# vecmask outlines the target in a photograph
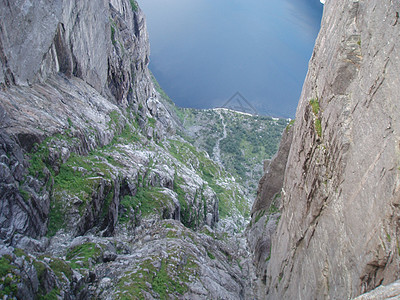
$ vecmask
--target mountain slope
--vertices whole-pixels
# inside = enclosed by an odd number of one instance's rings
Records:
[[[254,198],[258,180],[263,175],[263,166],[264,160],[269,159],[276,153],[280,138],[289,121],[286,119],[279,119],[263,116],[256,116],[242,113],[226,109],[198,110],[192,109],[181,109],[180,114],[184,128],[189,132],[189,136],[193,139],[193,143],[198,147],[205,150],[211,158],[218,162],[228,170],[230,170],[238,182],[245,187],[245,191],[249,198]]]
[[[95,298],[162,298],[192,297],[241,299],[251,295],[251,268],[248,263],[248,253],[243,237],[220,233],[216,228],[222,212],[233,219],[237,226],[232,232],[244,227],[242,189],[225,170],[175,133],[180,127],[173,103],[166,103],[155,87],[148,68],[149,46],[144,16],[135,1],[112,0],[96,2],[53,1],[6,3],[0,7],[0,58],[1,62],[0,91],[0,296],[30,299],[60,297],[70,299]]]

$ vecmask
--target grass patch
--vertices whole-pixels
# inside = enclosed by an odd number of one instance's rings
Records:
[[[133,12],[137,12],[138,10],[138,6],[135,0],[130,0],[131,8]]]
[[[318,117],[316,120],[315,118],[314,126],[315,124],[315,129],[319,137],[323,136],[322,135],[322,128],[321,121]]]
[[[265,215],[265,210],[261,210],[263,211],[258,212],[255,219],[254,224],[256,224],[261,218],[261,217]]]
[[[209,251],[207,251],[207,254],[210,259],[214,260],[215,259],[215,255]]]
[[[27,191],[25,190],[21,187],[19,187],[19,192],[22,197],[26,203],[27,202],[30,200],[31,196],[31,194]]]
[[[111,29],[111,40],[113,45],[115,46],[116,44],[115,33],[115,29],[113,25],[110,25]]]
[[[286,127],[286,132],[289,132],[292,127],[293,127],[295,123],[295,119],[292,119]]]
[[[276,206],[274,205],[276,204],[271,204],[268,211],[268,214],[274,214],[279,212],[279,208]]]
[[[185,226],[189,228],[195,229],[195,223],[191,216],[190,209],[188,206],[187,201],[185,196],[186,192],[182,189],[182,185],[184,185],[184,180],[176,175],[176,172],[175,174],[174,182],[173,186],[173,190],[177,193],[181,209],[180,212],[181,223]]]
[[[312,108],[312,110],[315,116],[318,116],[320,109],[319,99],[318,98],[314,98],[309,101],[309,102]]]
[[[98,188],[102,180],[106,180],[110,183],[105,186],[104,194],[105,198],[103,205],[103,217],[108,212],[108,208],[113,196],[113,181],[111,175],[111,169],[104,157],[99,156],[100,152],[95,152],[87,156],[81,156],[73,153],[65,164],[61,165],[58,175],[54,177],[53,195],[50,210],[47,236],[52,236],[60,229],[64,227],[66,223],[66,205],[65,201],[67,193],[71,197],[76,197],[80,199],[81,203],[79,207],[79,211],[83,215],[85,207],[92,199],[92,195]]]
[[[55,300],[59,299],[60,294],[60,290],[55,288],[48,293],[44,295],[38,295],[37,298],[39,300]]]
[[[18,257],[27,256],[27,255],[24,250],[23,250],[19,248],[15,248],[14,250],[14,254]]]
[[[150,127],[155,128],[156,120],[154,118],[150,117],[148,117],[148,122]]]
[[[158,258],[159,257],[153,257],[141,262],[136,271],[130,272],[126,272],[117,284],[116,299],[145,299],[143,291],[149,291],[148,285],[151,285],[153,291],[159,295],[152,295],[158,299],[170,299],[167,295],[172,295],[176,298],[180,298],[189,290],[187,285],[190,281],[190,278],[196,275],[197,270],[199,269],[198,265],[194,262],[194,259],[190,254],[187,258],[184,263],[177,265],[175,261],[181,259],[174,253],[170,253],[171,255],[166,259],[161,259],[161,266],[157,269],[154,265]]]
[[[89,242],[71,248],[67,251],[66,258],[68,260],[72,263],[70,263],[71,268],[75,269],[84,268],[90,268],[92,264],[98,261],[104,246]]]
[[[17,284],[20,280],[19,276],[16,276],[13,271],[17,268],[11,264],[12,260],[12,259],[9,255],[5,255],[0,258],[0,286],[2,286],[2,289],[0,291],[0,297],[2,298],[5,296],[11,297],[15,297],[18,290]]]
[[[314,123],[315,129],[319,137],[323,136],[322,135],[322,131],[321,120],[319,116],[320,108],[320,106],[318,98],[314,98],[309,102],[312,108],[313,113],[315,117]]]
[[[120,120],[121,116],[119,112],[115,110],[114,110],[110,112],[108,116],[110,117],[110,121],[107,123],[108,127],[110,130],[119,128],[120,124]]]
[[[169,202],[173,200],[161,191],[164,189],[153,187],[143,187],[138,190],[135,196],[131,196],[127,195],[121,200],[121,205],[124,209],[125,213],[121,214],[119,219],[121,223],[126,223],[131,220],[128,213],[132,207],[136,212],[140,210],[142,217],[145,217],[155,213],[162,216],[165,208],[168,207]]]
[[[0,258],[0,278],[5,276],[13,271],[13,270],[17,268],[11,264],[12,260],[12,259],[9,255],[5,255]]]
[[[54,258],[52,258],[49,264],[50,268],[53,270],[57,277],[61,280],[63,279],[63,273],[70,281],[72,278],[73,272],[70,266],[64,261],[60,259]]]

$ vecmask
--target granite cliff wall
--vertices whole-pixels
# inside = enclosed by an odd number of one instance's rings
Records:
[[[400,3],[396,1],[327,0],[325,5],[321,28],[313,53],[297,111],[292,143],[286,167],[281,203],[281,218],[272,241],[272,248],[267,268],[265,298],[272,299],[349,299],[383,284],[389,284],[399,278],[400,250],[399,246],[400,196],[400,116],[399,97],[400,93],[399,26]]]
[[[20,86],[25,86],[43,82],[52,75],[61,73],[68,77],[77,77],[82,79],[104,96],[112,96],[116,102],[125,104],[136,101],[146,101],[152,94],[152,84],[147,67],[149,60],[149,43],[144,16],[134,1],[121,0],[83,1],[58,0],[56,1],[43,1],[40,5],[27,1],[3,1],[0,13],[1,18],[0,31],[0,51],[1,69],[0,84],[5,85],[16,84]]]

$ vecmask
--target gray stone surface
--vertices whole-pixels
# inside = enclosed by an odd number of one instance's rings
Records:
[[[399,53],[400,45],[398,20],[400,4],[394,1],[368,1],[328,0],[325,5],[322,25],[310,63],[297,112],[293,140],[286,168],[282,202],[282,216],[272,243],[272,251],[267,273],[267,288],[264,294],[268,299],[348,299],[375,288],[381,284],[388,284],[399,278],[398,224],[399,216],[399,149],[400,115],[398,96],[400,92],[400,82],[398,74],[400,67]],[[311,99],[318,99],[319,108],[310,104]]]
[[[391,299],[395,300],[396,299],[400,299],[400,281],[396,281],[386,286],[380,286],[373,290],[367,293],[361,295],[353,299],[358,300],[378,300]]]
[[[95,278],[94,282],[89,285],[89,291],[93,297],[101,299],[113,299],[123,297],[142,297],[132,289],[136,286],[149,286],[142,294],[147,299],[160,299],[158,291],[155,287],[154,280],[164,266],[169,278],[181,286],[185,291],[183,295],[179,293],[169,284],[169,288],[163,287],[167,298],[198,299],[250,299],[244,297],[251,295],[249,270],[241,266],[250,253],[241,246],[239,240],[235,238],[222,238],[217,243],[212,235],[219,235],[209,228],[202,233],[193,232],[185,227],[178,221],[166,220],[154,225],[143,235],[138,235],[133,243],[129,243],[130,253],[123,255],[118,255],[115,261],[105,264],[99,264],[94,268]],[[115,238],[125,242],[121,237],[116,236]]]

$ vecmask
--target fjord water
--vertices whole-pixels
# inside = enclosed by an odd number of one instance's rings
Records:
[[[146,15],[151,45],[151,57],[150,67],[163,88],[178,105],[183,107],[208,108],[221,106],[237,91],[244,95],[249,102],[262,114],[286,117],[294,117],[296,108],[316,37],[319,30],[323,6],[318,0],[146,0],[140,0],[139,3]]]

